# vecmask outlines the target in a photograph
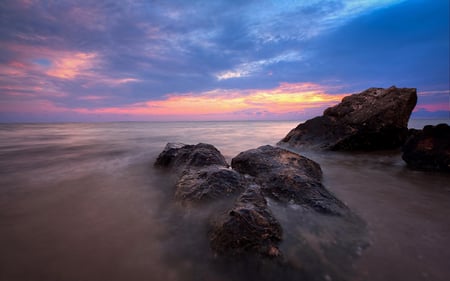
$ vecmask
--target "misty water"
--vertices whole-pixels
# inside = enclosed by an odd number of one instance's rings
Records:
[[[299,123],[291,122],[127,122],[121,123],[19,124],[0,124],[0,281],[32,280],[251,280],[258,275],[258,268],[251,268],[244,274],[233,274],[233,269],[244,266],[232,261],[218,266],[214,254],[209,249],[204,209],[184,208],[173,202],[174,186],[169,176],[153,168],[153,163],[167,142],[180,142],[192,144],[202,142],[214,144],[229,161],[241,151],[267,144],[274,144]],[[354,273],[348,276],[348,280],[448,280],[450,276],[450,175],[409,170],[401,159],[399,151],[365,153],[305,152],[301,153],[318,162],[322,168],[324,185],[346,204],[367,223],[370,244],[353,263]],[[425,124],[448,123],[450,120],[412,120],[410,127],[420,128]],[[331,276],[318,272],[316,280],[328,280]],[[292,240],[281,242],[281,249],[290,249]],[[285,228],[294,227],[297,221],[283,221]],[[264,276],[278,281],[279,271]],[[283,215],[274,209],[275,216]]]

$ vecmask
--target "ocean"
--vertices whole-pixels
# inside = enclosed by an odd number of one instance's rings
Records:
[[[189,144],[210,143],[217,147],[229,162],[241,151],[277,142],[296,126],[298,122],[265,121],[251,122],[138,122],[27,124],[0,124],[0,281],[33,280],[109,280],[231,280],[224,270],[216,269],[201,219],[195,221],[195,211],[181,208],[173,202],[174,186],[167,176],[153,168],[153,163],[167,142],[180,142]],[[354,272],[348,280],[443,280],[450,279],[450,175],[408,170],[398,151],[359,153],[317,152],[303,151],[303,155],[319,163],[322,168],[324,185],[368,223],[370,245],[353,264]],[[449,123],[449,120],[411,120],[409,126],[413,128],[421,128],[426,124]],[[234,280],[253,280],[250,273]],[[323,275],[323,280],[329,279],[327,275]]]

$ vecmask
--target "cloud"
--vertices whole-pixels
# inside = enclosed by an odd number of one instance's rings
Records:
[[[58,57],[54,57],[51,62],[51,66],[49,70],[45,71],[47,75],[63,79],[72,79],[82,74],[86,75],[86,72],[89,72],[96,64],[97,54],[93,53],[85,53],[77,52],[75,53],[64,54]]]
[[[429,91],[418,91],[418,103],[414,110],[415,111],[419,111],[424,110],[428,112],[432,112],[445,111],[450,115],[450,90],[433,90]]]
[[[339,102],[346,94],[332,95],[326,93],[327,87],[311,83],[298,83],[296,84],[284,83],[275,88],[269,89],[229,90],[219,89],[197,93],[169,94],[163,100],[153,100],[127,105],[129,106],[88,109],[79,108],[74,110],[80,113],[93,114],[122,114],[146,116],[173,116],[171,117],[182,116],[196,119],[198,118],[219,116],[223,118],[230,118],[243,117],[253,115],[258,118],[263,118],[269,116],[273,117],[285,115],[302,114],[309,109],[324,108]]]
[[[294,52],[292,51],[287,53],[276,56],[272,58],[249,62],[243,63],[239,65],[232,70],[225,71],[220,73],[216,74],[216,78],[219,80],[224,80],[234,78],[246,77],[262,70],[264,66],[269,66],[281,62],[293,62],[301,60],[301,56],[299,52]]]
[[[103,100],[109,98],[106,96],[101,96],[90,95],[86,96],[82,96],[77,99],[83,100],[94,101],[96,101]]]
[[[294,117],[298,108],[307,108],[308,104],[293,95],[285,96],[290,102],[276,100],[289,92],[289,87],[310,82],[325,88],[313,94],[321,98],[321,93],[334,94],[353,92],[370,87],[387,87],[393,85],[418,88],[425,91],[448,89],[448,0],[429,1],[376,0],[246,1],[142,1],[138,0],[64,1],[17,0],[0,3],[3,22],[0,28],[0,103],[21,104],[39,102],[43,99],[69,112],[78,108],[80,112],[113,111],[134,114],[144,118],[158,114],[193,114],[197,102],[213,115],[230,116],[235,108],[235,116],[262,116],[274,118],[289,111]],[[420,104],[444,104],[441,95],[424,95]],[[290,85],[281,93],[273,93],[283,85]],[[264,91],[275,97],[263,96]],[[223,103],[221,108],[213,103]]]

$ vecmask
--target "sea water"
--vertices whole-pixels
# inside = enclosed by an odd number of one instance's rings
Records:
[[[191,144],[202,142],[214,144],[229,162],[239,152],[267,144],[275,144],[299,123],[297,122],[145,122],[34,124],[0,124],[0,281],[34,280],[227,280],[226,274],[212,266],[214,257],[210,250],[204,226],[192,219],[192,210],[180,208],[173,201],[174,184],[152,166],[167,142],[181,142]],[[409,170],[401,159],[400,151],[360,153],[312,152],[305,150],[302,154],[318,162],[322,168],[324,185],[368,223],[370,245],[354,263],[355,273],[350,280],[449,280],[450,273],[450,176],[444,174]],[[421,128],[426,124],[448,123],[450,120],[411,120],[409,127]],[[252,280],[251,272],[239,279]]]

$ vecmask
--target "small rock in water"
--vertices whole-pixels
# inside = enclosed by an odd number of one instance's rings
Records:
[[[427,125],[421,130],[416,130],[412,129],[410,132],[410,136],[406,142],[402,149],[403,153],[402,158],[408,165],[410,167],[414,169],[427,170],[432,170],[450,172],[450,126],[446,124],[440,124],[435,126]]]

